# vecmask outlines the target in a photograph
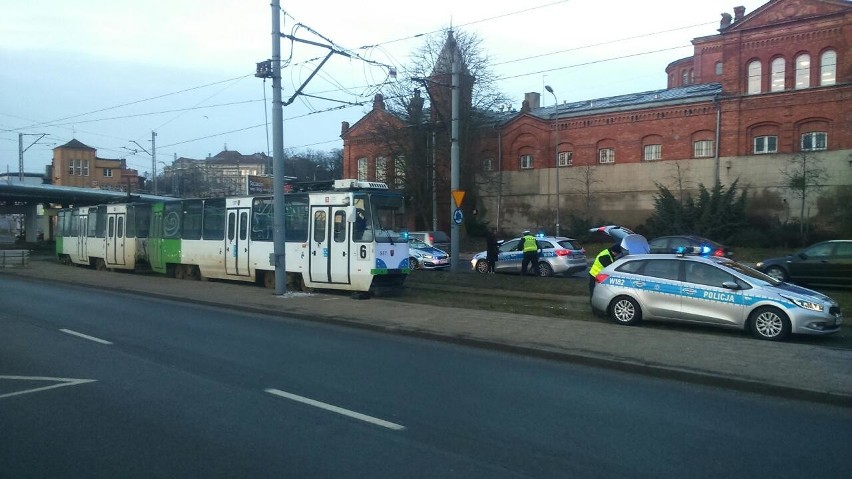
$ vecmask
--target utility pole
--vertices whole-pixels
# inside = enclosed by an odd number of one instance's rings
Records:
[[[157,183],[156,176],[157,178],[156,157],[156,146],[155,144],[156,132],[152,131],[152,151],[150,152],[137,142],[134,139],[129,141],[133,143],[139,147],[143,151],[148,154],[152,157],[152,173],[153,177],[152,182],[152,193],[157,196]]]
[[[35,144],[42,138],[47,134],[29,134],[19,133],[19,182],[23,184],[24,178],[24,174],[23,153],[28,149]],[[39,135],[39,138],[33,141],[30,145],[23,149],[23,135],[34,136]]]
[[[450,206],[455,205],[455,197],[451,194],[459,189],[459,121],[460,99],[460,52],[457,46],[453,50],[452,77],[451,114],[452,121],[451,138],[451,191]],[[451,272],[457,273],[459,269],[459,246],[460,226],[456,221],[455,214],[451,206],[451,216],[450,220],[451,230]]]
[[[286,241],[285,232],[284,166],[283,149],[283,106],[281,94],[280,13],[280,0],[272,0],[271,4],[272,24],[272,49],[271,70],[273,94],[272,117],[273,147],[273,211],[275,212],[273,220],[273,240],[274,246],[273,257],[269,259],[275,267],[275,295],[284,295],[286,291],[286,262],[284,246]]]
[[[556,191],[555,226],[556,236],[560,236],[560,169],[559,158],[560,160],[559,145],[559,134],[558,101],[554,91],[550,85],[546,85],[545,89],[553,95],[555,104],[554,113],[556,120],[556,148],[555,146],[556,154],[556,162],[555,166],[556,175],[556,179],[555,183],[556,187]]]

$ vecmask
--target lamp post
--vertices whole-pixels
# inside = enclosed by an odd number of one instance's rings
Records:
[[[553,95],[555,104],[554,110],[554,114],[556,118],[556,145],[555,147],[556,153],[556,211],[555,225],[556,227],[556,236],[560,236],[560,187],[559,178],[560,174],[559,167],[559,140],[558,107],[558,101],[554,91],[550,85],[546,85],[545,89]]]

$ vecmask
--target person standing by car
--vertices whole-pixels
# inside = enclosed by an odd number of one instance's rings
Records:
[[[488,229],[486,232],[486,259],[488,266],[488,273],[495,273],[496,269],[496,262],[498,258],[498,244],[495,229]]]
[[[538,258],[538,247],[536,239],[529,230],[524,230],[522,238],[518,245],[519,250],[523,251],[523,256],[521,268],[521,275],[523,276],[527,274],[528,266],[530,269],[530,275],[535,275],[535,268],[537,268]]]
[[[615,244],[601,251],[596,257],[589,271],[589,289],[590,299],[592,297],[596,283],[596,276],[602,269],[611,264],[620,257],[623,250],[619,244]]]

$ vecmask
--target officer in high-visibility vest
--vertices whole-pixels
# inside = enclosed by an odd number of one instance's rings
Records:
[[[538,265],[538,252],[539,250],[536,239],[529,230],[523,230],[523,236],[519,244],[519,249],[523,251],[523,258],[521,268],[521,275],[523,276],[527,274],[528,266],[530,271],[530,275],[536,276],[535,271]]]
[[[590,299],[592,295],[596,284],[596,276],[602,269],[611,264],[620,257],[623,250],[619,244],[615,244],[601,251],[596,257],[589,271],[589,285]]]

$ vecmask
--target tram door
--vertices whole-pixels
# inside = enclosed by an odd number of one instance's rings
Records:
[[[344,207],[323,207],[311,207],[312,227],[309,256],[311,281],[316,282],[349,284],[349,274],[349,230]]]
[[[249,276],[249,245],[248,236],[249,228],[250,208],[228,208],[227,213],[227,228],[225,242],[225,262],[226,274],[241,276]]]
[[[88,262],[87,243],[88,222],[89,220],[88,214],[80,214],[78,217],[77,244],[77,258],[82,262]]]
[[[113,212],[107,215],[106,248],[106,263],[114,265],[125,265],[126,251],[125,253],[126,243],[125,235],[126,231],[125,225],[126,219],[126,214]]]

